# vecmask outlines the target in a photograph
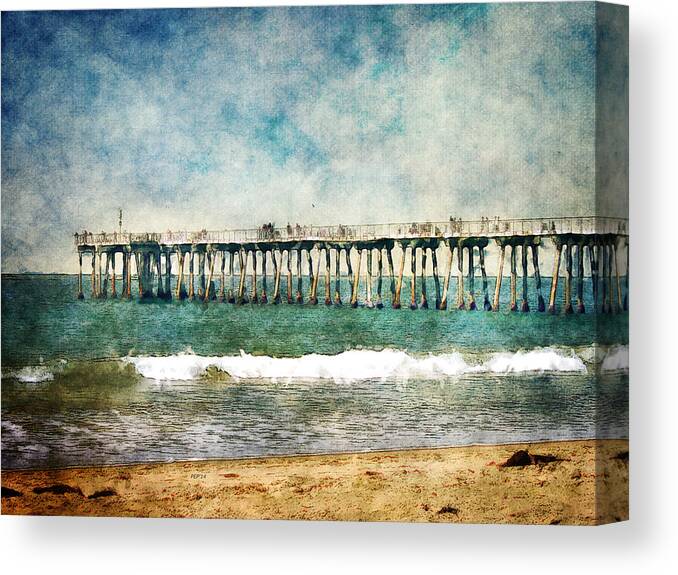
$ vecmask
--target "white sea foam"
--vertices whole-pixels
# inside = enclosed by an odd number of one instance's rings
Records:
[[[629,370],[629,350],[628,346],[617,346],[608,350],[602,362],[601,369],[604,371],[610,371]]]
[[[6,419],[2,419],[1,425],[3,440],[10,438],[15,441],[17,440],[21,440],[26,437],[26,432],[21,425],[12,422]]]
[[[54,375],[48,368],[41,366],[29,366],[23,368],[12,374],[18,380],[25,383],[37,383],[54,380]]]
[[[260,378],[271,379],[315,379],[352,380],[396,377],[423,378],[460,375],[471,373],[586,372],[586,365],[575,353],[548,348],[514,353],[498,353],[482,359],[479,355],[474,362],[455,352],[446,354],[415,356],[403,351],[387,349],[381,351],[353,350],[334,355],[311,354],[296,358],[276,358],[265,356],[255,356],[242,352],[237,356],[209,357],[190,354],[182,354],[165,357],[129,357],[124,360],[133,365],[139,374],[148,379],[171,381],[196,379],[202,376],[209,367],[213,367],[235,378],[250,379]]]
[[[495,373],[554,372],[587,372],[586,367],[582,359],[573,353],[568,355],[563,352],[552,349],[538,349],[525,352],[505,353],[496,354],[484,364],[488,371]]]

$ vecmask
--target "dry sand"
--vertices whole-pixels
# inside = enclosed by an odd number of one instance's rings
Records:
[[[3,471],[2,514],[275,519],[558,524],[598,524],[628,519],[628,440],[598,440],[414,450],[370,453],[168,463],[36,471]],[[500,466],[513,454],[524,448],[531,454],[553,455],[562,461],[516,467]],[[65,489],[72,488],[72,492],[56,493]]]

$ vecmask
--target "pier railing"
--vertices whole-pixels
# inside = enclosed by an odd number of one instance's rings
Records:
[[[546,236],[572,233],[577,234],[607,234],[628,235],[628,219],[591,216],[586,217],[538,218],[510,219],[488,218],[477,220],[463,220],[455,219],[439,222],[425,222],[321,226],[315,225],[302,226],[297,224],[278,227],[269,227],[212,231],[174,231],[141,233],[113,232],[92,233],[86,232],[74,234],[76,245],[110,245],[152,242],[162,244],[245,243],[264,241],[351,241],[383,239],[410,239],[436,237],[480,237],[497,238],[515,236]]]

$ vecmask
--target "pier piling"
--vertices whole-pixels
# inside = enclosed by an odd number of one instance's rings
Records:
[[[172,271],[171,252],[168,250],[164,251],[165,267],[165,298],[170,301],[172,297],[171,283]]]
[[[154,295],[153,291],[154,275],[155,252],[149,252],[145,254],[144,265],[144,270],[145,276],[143,296],[144,299],[152,299]]]
[[[395,276],[393,258],[392,253],[393,245],[391,245],[386,247],[387,260],[388,264],[390,281],[390,287],[391,299],[392,305],[395,298]]]
[[[314,305],[317,305],[318,301],[317,293],[318,287],[320,270],[321,256],[321,248],[318,246],[316,246],[316,250],[317,254],[316,259],[316,263],[313,277],[313,281],[311,282],[312,288],[311,300],[312,300]]]
[[[258,264],[257,249],[251,249],[253,263],[252,267],[251,284],[251,295],[250,302],[254,304],[259,302],[258,290],[257,279],[257,262]]]
[[[116,281],[116,263],[115,258],[116,252],[114,251],[110,253],[111,261],[111,273],[112,271],[111,280],[111,298],[117,298]]]
[[[485,265],[484,254],[485,246],[479,246],[479,262],[481,270],[482,283],[483,293],[483,307],[484,311],[492,311],[492,306],[489,300],[488,287],[488,283]]]
[[[341,286],[340,263],[341,255],[343,250],[338,247],[335,251],[335,286],[334,305],[342,305],[341,294]]]
[[[475,290],[474,291],[475,280],[474,253],[474,248],[473,244],[468,246],[468,276],[469,298],[469,311],[476,311]]]
[[[438,266],[437,253],[438,245],[434,246],[436,247],[431,248],[432,268],[434,282],[435,296],[435,309],[439,311],[441,303],[440,280],[438,270]]]
[[[220,285],[219,292],[218,301],[223,302],[226,300],[225,281],[225,272],[226,252],[222,250],[218,253],[220,253]]]
[[[626,253],[626,273],[624,276],[624,283],[626,287],[624,291],[624,311],[628,311],[629,307],[629,259],[630,261],[629,252],[629,245],[628,240],[625,241]]]
[[[611,286],[609,280],[609,271],[608,246],[606,242],[603,242],[600,248],[602,255],[603,264],[602,269],[602,286],[603,290],[602,297],[602,309],[603,313],[611,313],[611,299],[610,295]]]
[[[349,247],[346,251],[346,257],[347,269],[349,285],[350,292],[349,303],[352,307],[353,302],[354,284],[354,275],[352,266],[351,255],[351,248]]]
[[[458,282],[457,297],[457,309],[465,309],[464,292],[463,267],[463,247],[460,242],[457,247],[458,265],[458,273],[457,278]]]
[[[96,284],[96,252],[93,250],[91,260],[91,291],[92,299],[95,299],[97,297]]]
[[[404,244],[401,244],[402,254],[400,262],[399,269],[398,277],[396,282],[394,298],[392,304],[393,309],[401,309],[401,294],[405,262],[406,248]]]
[[[421,253],[421,279],[420,277],[421,285],[421,295],[419,307],[422,309],[428,309],[427,295],[426,276],[427,254],[427,248],[422,246]]]
[[[203,301],[206,303],[210,300],[211,294],[211,290],[212,282],[214,271],[214,267],[216,256],[216,252],[209,251],[207,254],[209,272]]]
[[[83,289],[82,272],[82,252],[81,252],[77,255],[79,255],[79,267],[78,282],[78,286],[77,299],[81,300],[84,299]]]
[[[128,297],[127,288],[128,278],[127,280],[128,272],[128,255],[125,251],[121,251],[122,261],[122,274],[121,278],[122,282],[122,292],[121,296],[124,300]]]
[[[155,264],[157,275],[157,289],[156,294],[159,299],[164,299],[165,295],[164,293],[164,289],[162,273],[162,254],[159,250],[154,256],[155,260]]]
[[[551,314],[555,314],[556,310],[556,303],[555,305],[559,275],[562,247],[562,243],[558,240],[554,239],[556,250],[554,257],[554,260],[550,293],[548,311]]]
[[[302,287],[302,250],[297,248],[296,252],[297,256],[296,260],[297,266],[297,289],[296,293],[295,300],[297,304],[303,304]]]
[[[414,310],[417,309],[416,296],[416,248],[413,244],[410,249],[411,251],[411,290],[410,288],[411,294],[410,309]]]
[[[328,306],[332,304],[331,291],[331,255],[329,246],[327,244],[324,246],[325,264],[325,284],[324,288],[325,292],[325,305]]]
[[[176,251],[177,255],[178,265],[178,275],[176,289],[176,298],[180,300],[185,299],[187,295],[184,287],[184,283],[183,279],[184,275],[184,264],[185,254],[180,249]]]
[[[102,259],[103,253],[99,251],[98,258],[98,298],[105,298],[105,293],[102,278]]]
[[[526,242],[521,245],[521,256],[522,278],[521,276],[522,284],[522,289],[521,312],[530,312],[528,298],[528,244]]]
[[[143,281],[142,277],[143,275],[141,258],[142,260],[142,254],[136,252],[134,253],[135,259],[135,263],[137,276],[138,292],[140,299],[143,295]]]
[[[274,283],[273,304],[280,304],[281,299],[280,294],[281,273],[282,267],[283,252],[276,249],[271,252],[271,258],[274,270]]]
[[[589,257],[591,272],[592,295],[593,299],[593,309],[594,313],[597,313],[599,309],[599,283],[598,264],[599,260],[598,256],[599,254],[597,246],[594,242],[587,244],[587,249]]]
[[[612,243],[613,257],[614,270],[616,281],[616,302],[617,306],[616,308],[617,312],[622,311],[623,307],[621,291],[621,284],[618,263],[617,248],[617,244],[614,239]]]
[[[510,267],[510,311],[517,311],[517,262],[516,245],[514,242],[511,246]]]
[[[235,251],[228,250],[229,258],[228,272],[229,278],[229,288],[227,294],[227,303],[233,304],[236,300],[235,295],[236,294],[235,289]]]
[[[131,285],[132,281],[131,276],[132,276],[131,267],[132,269],[131,262],[131,252],[124,252],[124,260],[126,263],[126,280],[125,299],[131,299]]]
[[[110,278],[110,264],[111,256],[110,252],[104,252],[104,275],[103,288],[102,290],[104,299],[108,297],[108,289]]]
[[[262,282],[262,288],[260,298],[260,303],[264,304],[268,303],[267,284],[267,258],[268,252],[265,248],[262,251],[262,266],[261,270]]]
[[[292,294],[293,290],[293,284],[292,269],[291,265],[292,249],[287,250],[287,256],[286,260],[287,266],[287,303],[291,304],[293,300]]]
[[[377,294],[376,309],[383,309],[382,294],[383,272],[383,260],[382,247],[380,246],[377,251],[377,269],[378,273],[377,284]]]
[[[188,298],[191,302],[194,298],[194,255],[193,250],[187,254],[189,257],[189,279]]]
[[[245,278],[248,255],[248,252],[242,248],[238,251],[239,273],[239,283],[237,296],[236,301],[237,305],[242,305],[245,301]]]
[[[448,245],[449,253],[445,270],[443,289],[442,297],[439,308],[441,310],[447,310],[447,301],[449,289],[449,281],[451,273],[452,268],[454,248],[452,243],[448,241],[447,244]]]
[[[353,282],[353,286],[351,298],[351,307],[355,308],[358,306],[358,302],[359,284],[361,272],[361,268],[362,250],[357,248],[357,253],[358,257],[356,271],[354,275]]]
[[[534,240],[531,246],[533,267],[533,271],[535,278],[536,289],[538,301],[538,312],[545,312],[545,304],[544,299],[542,293],[542,283],[539,265],[539,258],[538,254],[539,244]]]
[[[366,250],[367,254],[366,263],[366,298],[365,307],[370,308],[374,307],[372,300],[372,249]]]
[[[577,313],[585,313],[584,295],[584,247],[582,243],[577,243],[577,292],[576,301]]]
[[[203,299],[205,295],[205,290],[206,286],[205,281],[205,253],[201,251],[197,253],[198,259],[198,291],[197,293],[198,299]]]
[[[309,247],[306,251],[307,264],[308,268],[309,284],[309,303],[313,305],[317,305],[317,298],[315,294],[315,285],[316,287],[315,279],[317,274],[314,274],[313,263],[312,259],[311,248]]]
[[[572,245],[569,241],[566,242],[564,247],[565,251],[566,273],[564,296],[564,313],[569,314],[573,313],[573,309],[571,300],[572,280],[573,276],[572,269]]]
[[[608,283],[609,313],[615,313],[615,301],[613,291],[614,291],[613,274],[613,246],[612,242],[608,238],[607,245],[607,249],[608,265],[607,269],[608,279]]]
[[[498,262],[498,269],[496,279],[495,290],[492,307],[493,311],[499,311],[500,294],[503,275],[503,270],[505,255],[505,244],[502,240],[499,245],[500,245],[500,252]]]

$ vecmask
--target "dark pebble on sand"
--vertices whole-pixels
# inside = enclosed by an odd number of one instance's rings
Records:
[[[628,463],[629,461],[629,451],[622,451],[615,455],[613,458],[621,461],[624,463]]]
[[[69,493],[77,494],[83,496],[82,492],[79,488],[70,486],[65,484],[54,484],[54,485],[42,487],[37,487],[33,489],[33,493],[40,494],[49,493],[54,494],[61,495]]]
[[[115,490],[108,488],[109,489],[100,490],[95,492],[88,496],[88,499],[98,499],[96,498],[115,496],[118,494]]]
[[[1,489],[1,496],[2,498],[6,498],[19,497],[23,495],[22,493],[18,491],[8,487],[2,486]]]
[[[519,450],[509,457],[507,461],[500,466],[505,467],[518,467],[530,465],[539,465],[557,461],[561,461],[557,457],[550,455],[531,454],[526,450]]]

